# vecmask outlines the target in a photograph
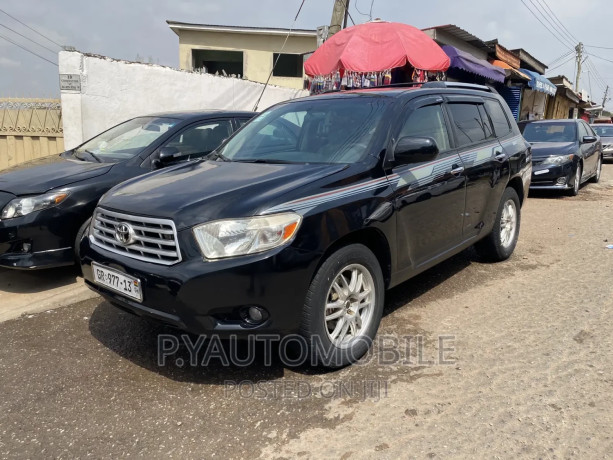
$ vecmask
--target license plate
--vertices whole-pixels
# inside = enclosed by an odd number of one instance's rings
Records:
[[[94,277],[94,281],[98,284],[108,288],[125,296],[140,302],[142,301],[142,294],[140,280],[126,275],[118,271],[106,268],[94,263],[92,265],[92,269]]]

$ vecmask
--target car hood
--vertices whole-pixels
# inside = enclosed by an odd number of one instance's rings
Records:
[[[132,214],[172,219],[179,230],[216,219],[252,216],[281,202],[282,196],[286,194],[346,168],[346,165],[261,164],[212,161],[202,161],[182,165],[127,181],[114,188],[103,197],[99,205],[107,209]]]
[[[0,172],[0,191],[11,193],[15,195],[27,195],[43,193],[49,190],[61,187],[87,179],[105,174],[112,168],[113,164],[96,163],[65,158],[55,155],[24,163],[4,171]]]
[[[537,142],[531,143],[532,149],[532,155],[537,158],[558,155],[565,155],[569,154],[576,153],[578,149],[577,143],[573,142]]]

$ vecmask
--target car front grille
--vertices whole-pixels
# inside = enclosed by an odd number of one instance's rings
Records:
[[[166,265],[172,265],[181,261],[181,257],[175,225],[171,220],[137,216],[129,215],[110,211],[98,208],[94,214],[93,222],[90,234],[90,239],[95,245],[112,252],[143,261]]]

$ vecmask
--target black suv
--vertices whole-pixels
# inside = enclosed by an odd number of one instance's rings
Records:
[[[182,165],[121,184],[105,195],[97,206],[88,236],[81,242],[81,260],[86,283],[119,308],[158,319],[194,333],[218,334],[223,337],[270,333],[302,339],[312,363],[335,367],[353,362],[366,353],[378,329],[383,309],[385,291],[474,244],[483,257],[497,262],[508,258],[516,246],[520,225],[520,209],[529,188],[531,173],[530,147],[522,137],[506,104],[497,94],[482,86],[434,82],[411,88],[389,88],[326,94],[280,103],[253,119],[205,160]]]

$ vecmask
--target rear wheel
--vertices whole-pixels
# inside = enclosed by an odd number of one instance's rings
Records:
[[[592,179],[593,184],[594,183],[598,183],[600,180],[601,173],[602,167],[602,156],[599,155],[598,160],[596,172]]]
[[[361,244],[354,244],[342,248],[328,257],[317,272],[308,291],[303,311],[300,333],[306,340],[312,364],[332,368],[344,367],[358,360],[367,353],[377,332],[382,315],[384,300],[384,284],[382,272],[378,260],[370,250]]]
[[[520,202],[516,191],[512,188],[508,187],[503,194],[498,210],[495,223],[491,232],[483,239],[475,244],[475,248],[480,257],[486,260],[494,262],[502,261],[508,259],[513,252],[517,243],[520,228],[521,214]]]
[[[582,172],[582,167],[581,163],[578,163],[574,178],[573,187],[570,189],[569,194],[571,196],[577,196],[579,192],[581,184]]]

